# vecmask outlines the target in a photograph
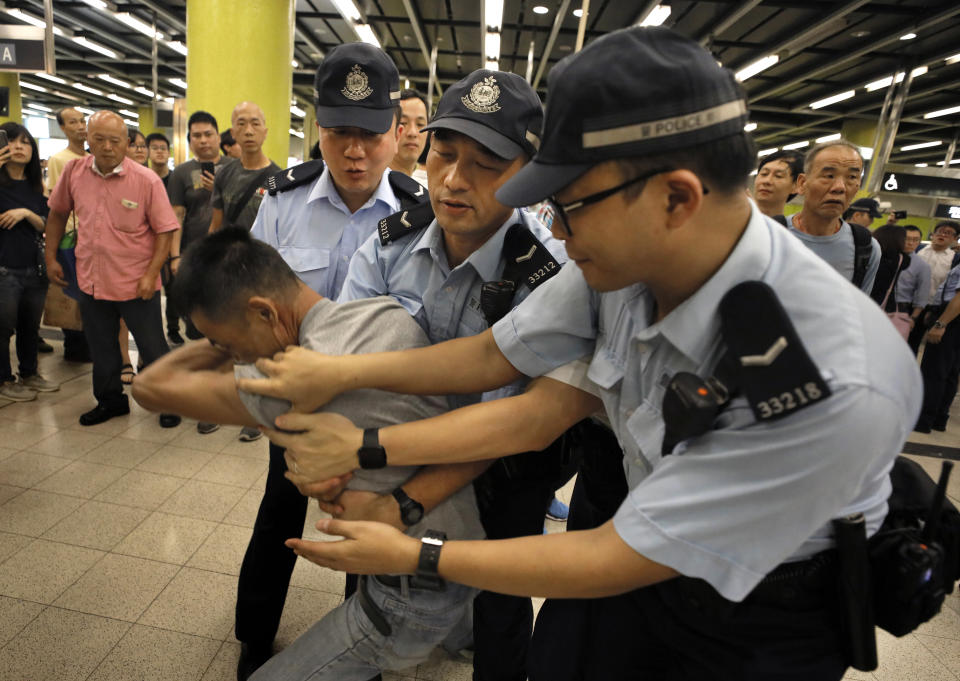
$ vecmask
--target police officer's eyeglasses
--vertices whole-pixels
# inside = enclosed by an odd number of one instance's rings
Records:
[[[567,234],[572,237],[572,232],[567,217],[568,213],[577,209],[600,202],[630,186],[643,182],[656,175],[671,171],[674,168],[662,167],[640,175],[609,189],[592,194],[567,204],[560,204],[554,196],[548,197],[545,202],[552,208],[554,215],[559,217]],[[703,185],[703,193],[707,195],[708,189]]]

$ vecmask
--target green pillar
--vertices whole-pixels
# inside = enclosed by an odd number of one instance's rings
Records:
[[[842,125],[841,130],[841,134],[843,138],[859,146],[874,149],[876,135],[878,127],[876,121],[856,119],[854,120],[845,120]],[[870,173],[874,171],[872,163],[870,165],[870,172],[865,174],[861,186],[861,190],[857,193],[855,198],[860,198],[869,196],[866,190]]]
[[[268,134],[264,147],[267,156],[283,168],[286,164],[289,143],[294,21],[294,0],[263,0],[238,2],[234,0],[187,0],[187,115],[197,110],[206,110],[216,117],[222,131],[229,128],[232,109],[241,101],[253,101],[264,110]]]
[[[145,136],[157,131],[152,106],[141,106],[137,108],[139,123],[139,131]]]
[[[304,141],[304,147],[303,160],[308,162],[310,151],[319,138],[319,131],[317,127],[315,111],[313,104],[305,108],[305,115],[303,123]]]
[[[12,121],[22,125],[21,96],[21,92],[19,82],[19,75],[15,72],[2,72],[0,75],[0,87],[7,87],[9,91],[9,115],[6,117],[0,117],[0,123]]]

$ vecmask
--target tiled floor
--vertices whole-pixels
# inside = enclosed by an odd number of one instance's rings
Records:
[[[41,356],[41,374],[63,384],[59,392],[41,395],[37,401],[18,404],[0,400],[0,681],[89,681],[174,680],[233,681],[239,647],[233,636],[233,611],[238,570],[258,506],[267,466],[267,442],[239,443],[235,427],[200,436],[191,421],[169,431],[131,401],[131,414],[88,429],[77,424],[78,414],[93,406],[88,365],[64,364],[58,341],[56,354]],[[879,633],[881,669],[872,673],[849,673],[848,679],[931,681],[960,680],[960,599],[954,594],[941,614],[914,634],[898,639]],[[286,645],[341,600],[343,576],[302,561],[295,570],[277,644]],[[471,678],[470,665],[437,652],[430,661],[402,674],[386,674],[388,680],[466,681]],[[949,433],[915,437],[916,441],[960,446],[960,410]],[[949,493],[960,505],[960,475],[955,475]],[[934,473],[939,464],[929,457],[916,457]],[[313,509],[305,527],[311,532],[317,516]],[[561,530],[563,525],[550,522],[549,530]]]

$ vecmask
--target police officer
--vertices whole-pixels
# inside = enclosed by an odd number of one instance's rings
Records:
[[[519,75],[480,69],[447,89],[439,103],[435,118],[425,129],[433,134],[426,164],[431,203],[413,211],[403,211],[381,222],[379,232],[362,245],[353,258],[340,301],[390,294],[406,307],[435,343],[480,333],[528,295],[532,289],[558,272],[566,257],[563,249],[532,214],[503,205],[493,197],[497,189],[524,166],[536,151],[543,119],[541,102],[533,90]],[[551,470],[543,466],[544,456],[538,454],[497,463],[476,482],[481,517],[488,537],[502,538],[542,532],[544,514],[556,487],[565,482],[563,465]],[[525,681],[525,660],[533,623],[531,600],[483,591],[474,601],[474,678],[480,681]],[[480,395],[450,395],[451,408],[477,402]],[[516,385],[483,396],[489,399],[517,393]],[[472,474],[464,467],[464,475],[478,475],[483,467],[475,467]],[[408,487],[401,491],[419,503]]]
[[[288,264],[311,289],[333,300],[338,296],[353,252],[375,229],[379,220],[397,211],[402,205],[413,206],[428,199],[425,190],[408,176],[386,169],[397,150],[398,126],[399,75],[394,63],[382,50],[363,43],[349,43],[330,49],[316,73],[316,112],[324,161],[312,161],[287,169],[267,179],[268,195],[264,197],[252,229],[252,235],[276,248]],[[282,449],[271,444],[269,471],[265,491],[239,577],[235,632],[242,645],[237,677],[244,680],[270,656],[296,557],[283,544],[284,539],[302,533],[307,501],[283,476],[286,470]]]
[[[623,452],[630,493],[612,521],[594,530],[488,542],[452,542],[426,548],[382,524],[325,520],[320,529],[349,540],[331,543],[289,542],[297,552],[322,565],[362,572],[437,572],[447,579],[508,593],[581,598],[612,597],[596,621],[599,643],[581,669],[587,679],[840,679],[846,669],[832,571],[833,519],[862,511],[867,533],[875,533],[886,513],[890,468],[920,409],[921,377],[906,346],[880,310],[783,228],[761,215],[744,191],[756,154],[743,128],[748,116],[744,95],[733,75],[696,44],[664,28],[631,28],[606,35],[552,69],[544,142],[535,160],[498,191],[499,200],[519,206],[548,198],[558,212],[553,228],[573,261],[486,333],[405,353],[330,358],[300,351],[263,364],[274,376],[260,388],[285,393],[307,409],[346,388],[380,387],[411,392],[466,392],[541,373],[584,354]],[[277,437],[303,466],[322,457],[328,474],[370,464],[354,435],[338,446],[327,418],[290,414],[278,425],[307,433]],[[387,463],[413,463],[417,456],[394,446],[386,428],[379,437]],[[700,382],[683,406],[667,400],[682,372]],[[468,458],[457,447],[457,432],[449,432],[451,459]],[[588,414],[588,407],[569,410],[567,423]],[[714,386],[731,388],[724,398]]]

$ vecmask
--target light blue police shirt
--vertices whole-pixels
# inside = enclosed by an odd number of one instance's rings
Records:
[[[854,243],[852,229],[847,221],[842,221],[841,228],[833,235],[819,236],[811,235],[796,229],[793,225],[793,215],[787,217],[789,231],[798,238],[811,250],[837,270],[848,282],[852,281],[854,273],[854,262],[856,249]],[[875,277],[879,267],[881,252],[879,243],[873,238],[872,243],[872,251],[865,276],[860,288],[869,295],[873,288]],[[827,303],[828,299],[823,302]]]
[[[932,304],[939,305],[948,303],[952,300],[960,286],[960,264],[949,271],[943,283],[938,289],[933,299]]]
[[[900,303],[911,303],[914,308],[918,307],[923,308],[928,304],[930,297],[930,289],[931,273],[929,265],[915,254],[911,254],[908,267],[900,272],[895,290],[895,302]]]
[[[500,280],[503,270],[502,250],[506,231],[521,220],[561,265],[567,260],[564,246],[531,214],[522,210],[514,210],[497,231],[462,263],[451,270],[448,263],[443,238],[443,232],[436,219],[425,229],[382,246],[377,233],[370,237],[355,253],[339,298],[340,302],[389,294],[400,302],[419,323],[433,343],[469,336],[485,331],[488,327],[480,306],[481,287],[484,281]],[[480,395],[452,395],[449,399],[452,409],[480,401]],[[483,400],[516,394],[523,386],[513,384],[506,388],[484,394]],[[514,304],[521,302],[531,291],[526,285],[521,285],[515,295]]]
[[[891,487],[888,473],[918,415],[922,398],[922,384],[917,365],[905,343],[876,304],[859,290],[842,284],[842,276],[780,226],[754,208],[746,230],[724,264],[699,290],[658,323],[651,323],[655,301],[642,283],[604,294],[591,290],[573,262],[494,326],[494,337],[503,354],[519,371],[535,377],[585,354],[592,354],[587,376],[599,386],[605,408],[622,448],[630,492],[614,518],[615,529],[624,541],[645,557],[711,583],[725,598],[740,602],[777,564],[810,556],[832,545],[831,519],[863,511],[871,535],[884,519]],[[741,281],[763,280],[775,290],[811,357],[832,391],[832,396],[774,422],[758,422],[743,397],[734,400],[706,434],[680,443],[669,457],[660,456],[664,432],[661,407],[667,381],[680,370],[710,377],[724,349],[719,330],[718,306],[725,293]]]
[[[362,207],[352,214],[337,191],[328,168],[324,168],[323,173],[313,182],[273,196],[268,194],[263,199],[251,232],[254,237],[274,247],[305,284],[321,295],[334,300],[338,297],[347,273],[350,259],[356,250],[376,229],[379,220],[399,210],[400,205],[388,181],[389,169],[385,170],[374,193]]]

